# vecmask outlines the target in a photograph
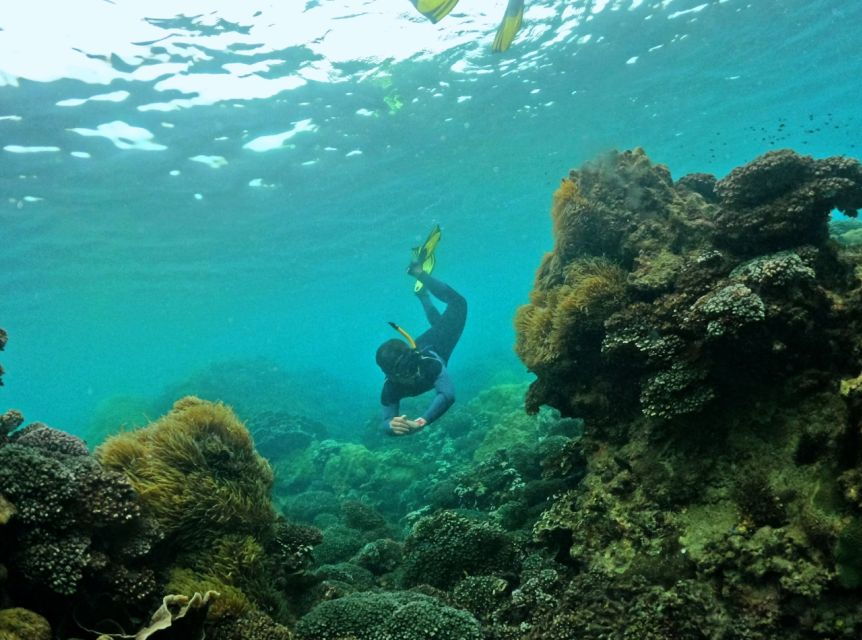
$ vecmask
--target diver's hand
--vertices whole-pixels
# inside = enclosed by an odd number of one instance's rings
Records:
[[[423,418],[419,418],[416,420],[408,420],[405,414],[401,416],[397,416],[390,420],[390,428],[394,435],[406,435],[420,430],[425,426],[426,422]]]

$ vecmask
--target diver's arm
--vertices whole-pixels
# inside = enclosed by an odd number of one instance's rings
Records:
[[[400,406],[400,399],[393,389],[388,379],[384,384],[381,394],[382,414],[381,431],[387,435],[393,435],[391,428],[391,422],[398,414]]]
[[[382,414],[381,431],[388,436],[393,434],[390,423],[398,414],[399,404],[397,401],[395,404],[383,405],[382,410]]]
[[[455,392],[454,385],[445,366],[443,366],[435,382],[434,387],[436,394],[431,403],[421,417],[425,421],[425,425],[433,422],[443,415],[455,401]]]

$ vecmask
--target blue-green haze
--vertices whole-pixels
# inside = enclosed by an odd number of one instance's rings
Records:
[[[409,250],[437,222],[444,228],[437,272],[471,300],[469,325],[451,364],[457,380],[502,368],[526,377],[512,350],[514,309],[527,300],[535,267],[552,242],[548,209],[552,190],[569,169],[607,149],[640,146],[678,176],[698,170],[720,175],[769,149],[787,147],[816,156],[857,155],[862,147],[862,57],[858,51],[862,3],[837,0],[629,0],[593,1],[529,0],[523,31],[505,55],[489,51],[500,3],[462,0],[454,14],[436,26],[421,20],[406,1],[309,3],[292,13],[261,1],[239,9],[218,1],[199,13],[184,3],[159,2],[138,16],[129,2],[81,2],[79,16],[67,7],[55,17],[48,1],[0,11],[0,325],[11,334],[5,354],[4,405],[19,407],[31,418],[80,432],[96,403],[118,394],[153,396],[203,365],[236,358],[267,357],[297,376],[320,369],[344,386],[321,411],[356,416],[357,429],[375,409],[381,376],[373,362],[374,349],[391,334],[387,319],[421,332],[423,320],[404,271]],[[65,20],[66,39],[55,37],[56,22]]]

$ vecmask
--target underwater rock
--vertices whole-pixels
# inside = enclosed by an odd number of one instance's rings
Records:
[[[828,236],[828,220],[830,212],[835,209],[853,216],[862,205],[862,168],[856,160],[844,157],[834,157],[816,160],[809,156],[801,156],[787,149],[766,153],[743,167],[738,167],[716,184],[716,191],[721,201],[721,208],[717,216],[716,242],[729,247],[740,254],[751,255],[788,249],[798,245],[802,238],[813,244],[822,244]]]
[[[852,212],[862,204],[862,169],[856,161],[841,157],[817,161],[788,152],[770,153],[735,171],[715,186],[720,199],[716,204],[667,180],[667,168],[651,164],[642,150],[609,155],[572,173],[556,192],[552,210],[557,245],[538,269],[530,304],[520,307],[515,319],[518,355],[537,376],[527,396],[529,411],[547,403],[568,416],[589,418],[593,423],[635,416],[638,409],[648,416],[665,418],[698,413],[727,397],[750,393],[755,371],[760,379],[781,380],[813,364],[850,373],[854,366],[846,326],[859,320],[858,305],[847,304],[854,286],[853,267],[840,259],[828,241],[827,220],[833,206]]]
[[[715,190],[717,181],[714,175],[706,173],[692,173],[684,176],[676,182],[676,187],[687,189],[699,194],[708,202],[714,202],[719,200]]]

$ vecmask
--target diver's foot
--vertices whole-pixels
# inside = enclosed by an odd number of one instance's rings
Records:
[[[424,273],[423,267],[422,263],[418,261],[414,261],[409,264],[407,268],[407,274],[412,277],[417,278]]]

